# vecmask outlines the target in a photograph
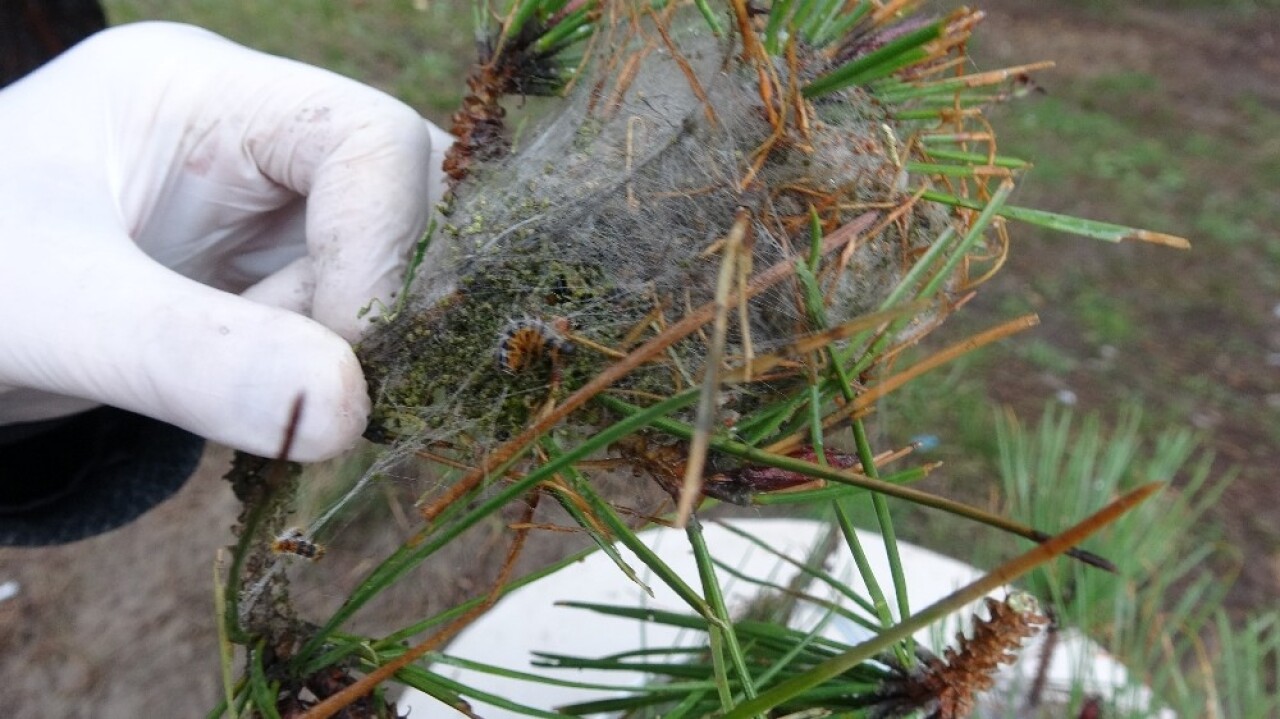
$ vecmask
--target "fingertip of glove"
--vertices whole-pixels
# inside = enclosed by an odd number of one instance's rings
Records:
[[[317,322],[286,311],[245,303],[234,318],[228,310],[214,326],[194,321],[181,329],[183,340],[159,346],[138,374],[150,378],[135,408],[225,445],[264,457],[280,457],[287,444],[287,459],[310,462],[331,458],[354,446],[365,428],[371,406],[362,369],[349,343]],[[292,419],[295,405],[300,404],[296,422]]]
[[[358,441],[366,426],[371,405],[361,366],[350,345],[332,332],[322,330],[309,337],[298,338],[286,355],[270,359],[270,371],[277,376],[268,380],[274,389],[247,401],[259,404],[258,421],[266,426],[256,428],[249,426],[244,448],[264,456],[277,456],[284,450],[285,437],[291,437],[287,451],[287,459],[304,462],[314,462],[332,458],[350,449]]]
[[[333,378],[327,387],[302,395],[296,446],[290,450],[291,460],[311,462],[329,459],[349,450],[359,441],[367,425],[371,407],[366,381],[360,364],[348,345],[341,343],[346,350],[344,357],[332,365]]]

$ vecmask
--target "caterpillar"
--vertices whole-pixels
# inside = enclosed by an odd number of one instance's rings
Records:
[[[321,559],[325,553],[325,547],[307,538],[303,530],[293,526],[281,532],[272,542],[271,549],[276,554],[290,554],[314,561]]]
[[[499,337],[496,356],[499,369],[511,373],[523,371],[535,359],[548,351],[565,354],[571,354],[575,348],[573,344],[566,340],[558,329],[551,324],[537,319],[526,318],[509,321]]]

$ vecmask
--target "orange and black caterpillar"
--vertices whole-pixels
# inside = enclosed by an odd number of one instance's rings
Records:
[[[501,370],[511,373],[521,372],[535,359],[547,351],[564,354],[571,354],[574,350],[574,345],[564,338],[560,330],[548,322],[530,318],[509,321],[499,337],[496,354],[497,364]]]
[[[285,530],[272,541],[271,550],[278,554],[290,554],[298,556],[314,561],[321,559],[325,553],[325,547],[307,538],[303,530],[296,527],[292,527]]]

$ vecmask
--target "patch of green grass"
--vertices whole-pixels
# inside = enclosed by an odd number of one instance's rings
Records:
[[[1161,84],[1158,78],[1145,72],[1122,71],[1099,76],[1093,80],[1089,89],[1089,93],[1101,96],[1115,93],[1132,94],[1137,93],[1150,94],[1161,90]]]
[[[1137,328],[1129,310],[1121,300],[1110,296],[1095,286],[1086,286],[1077,294],[1072,303],[1072,311],[1083,327],[1084,338],[1093,344],[1119,346],[1132,342],[1138,335]]]
[[[1063,98],[1050,97],[1022,107],[1016,116],[1005,117],[1001,123],[1002,151],[1033,157],[1035,165],[1029,177],[1031,188],[1058,188],[1058,192],[1073,197],[1076,201],[1108,208],[1109,219],[1124,218],[1128,222],[1170,229],[1169,214],[1178,193],[1186,187],[1187,179],[1175,158],[1174,148],[1160,138],[1145,136],[1136,128],[1101,110],[1092,110]],[[1076,207],[1058,201],[1057,210],[1073,211]]]
[[[1053,95],[1021,106],[1000,119],[1002,151],[1032,158],[1035,164],[1025,188],[1038,201],[1065,211],[1104,212],[1106,216],[1161,229],[1188,228],[1196,251],[1208,255],[1222,251],[1260,253],[1274,260],[1280,253],[1270,240],[1278,230],[1274,208],[1280,200],[1280,146],[1273,140],[1280,132],[1280,114],[1254,99],[1242,98],[1234,109],[1239,120],[1230,133],[1198,131],[1186,132],[1178,117],[1152,118],[1153,109],[1172,113],[1179,100],[1150,77],[1136,72],[1103,76],[1079,87],[1054,88]],[[1272,287],[1280,281],[1274,262],[1253,264],[1260,280]],[[1068,204],[1055,197],[1073,197]]]
[[[1029,363],[1040,369],[1056,375],[1064,375],[1075,369],[1079,364],[1077,359],[1061,348],[1042,338],[1038,337],[1024,340],[1017,345],[1015,352]]]

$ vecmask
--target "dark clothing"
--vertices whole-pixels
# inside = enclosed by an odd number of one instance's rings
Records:
[[[201,455],[204,439],[165,423],[111,407],[103,407],[76,415],[42,422],[0,426],[0,546],[31,546],[66,543],[103,533],[132,521],[179,490],[194,471]]]
[[[22,77],[86,37],[106,27],[105,13],[96,0],[0,0],[0,89]]]

